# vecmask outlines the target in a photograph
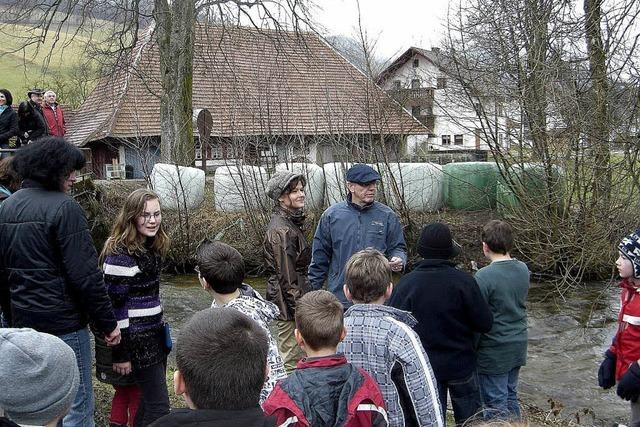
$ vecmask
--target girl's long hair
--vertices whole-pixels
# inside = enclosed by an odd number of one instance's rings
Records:
[[[136,224],[139,216],[144,213],[145,203],[150,200],[159,200],[158,195],[153,191],[146,189],[138,189],[129,194],[120,211],[112,228],[110,235],[106,241],[100,256],[101,264],[107,256],[125,250],[129,255],[141,254],[146,251],[145,245],[146,237],[138,233]],[[170,240],[164,229],[162,220],[158,230],[150,249],[162,256],[165,256],[169,248]]]

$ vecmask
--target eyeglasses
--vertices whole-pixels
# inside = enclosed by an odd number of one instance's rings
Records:
[[[161,218],[161,212],[157,212],[152,214],[146,212],[142,214],[141,213],[140,218],[143,218],[145,223],[147,223],[152,217],[156,220],[159,218]]]

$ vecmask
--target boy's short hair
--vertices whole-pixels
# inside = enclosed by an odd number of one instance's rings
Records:
[[[506,254],[512,250],[514,243],[512,227],[507,222],[499,220],[491,220],[483,227],[481,239],[489,248],[492,252],[500,254]]]
[[[330,292],[323,290],[317,290],[305,294],[296,302],[295,319],[296,327],[307,345],[314,350],[337,347],[341,339],[342,332],[344,327],[343,318],[343,307],[339,300]]]
[[[214,291],[220,294],[228,294],[233,292],[241,286],[245,276],[245,265],[241,254],[234,248],[226,244],[219,241],[205,241],[198,247],[196,255],[197,262],[200,274]]]
[[[203,310],[195,314],[181,330],[176,343],[176,357],[177,367],[183,377],[187,394],[197,409],[230,410],[239,410],[258,406],[259,396],[265,380],[268,349],[268,339],[265,331],[254,320],[234,309],[222,307]]]
[[[350,293],[353,300],[363,303],[369,303],[383,296],[392,279],[392,272],[388,261],[380,251],[373,249],[365,249],[354,254],[348,261],[345,267],[345,277],[346,285]]]

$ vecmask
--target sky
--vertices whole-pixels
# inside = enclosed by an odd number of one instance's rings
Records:
[[[385,59],[399,55],[411,46],[427,48],[442,46],[440,40],[444,37],[447,12],[449,0],[360,0],[360,8],[363,27],[370,39],[378,39],[376,50],[377,56]],[[315,0],[316,5],[312,13],[312,17],[324,30],[323,35],[338,35],[353,36],[357,34],[358,21],[357,0]]]

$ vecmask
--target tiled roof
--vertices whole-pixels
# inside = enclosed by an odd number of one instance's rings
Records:
[[[196,29],[193,80],[193,109],[208,108],[214,118],[212,136],[355,134],[425,134],[425,128],[352,65],[315,34],[199,25]],[[143,38],[132,54],[133,59],[130,68],[103,79],[79,109],[68,126],[68,139],[79,145],[106,137],[122,138],[160,135],[160,100],[157,94],[161,92],[158,48],[150,38]]]
[[[416,47],[410,47],[381,72],[378,78],[378,84],[382,84],[399,68],[409,60],[416,54],[418,54],[424,57],[440,68],[442,71],[446,71],[449,66],[450,60],[438,49],[429,50]]]

